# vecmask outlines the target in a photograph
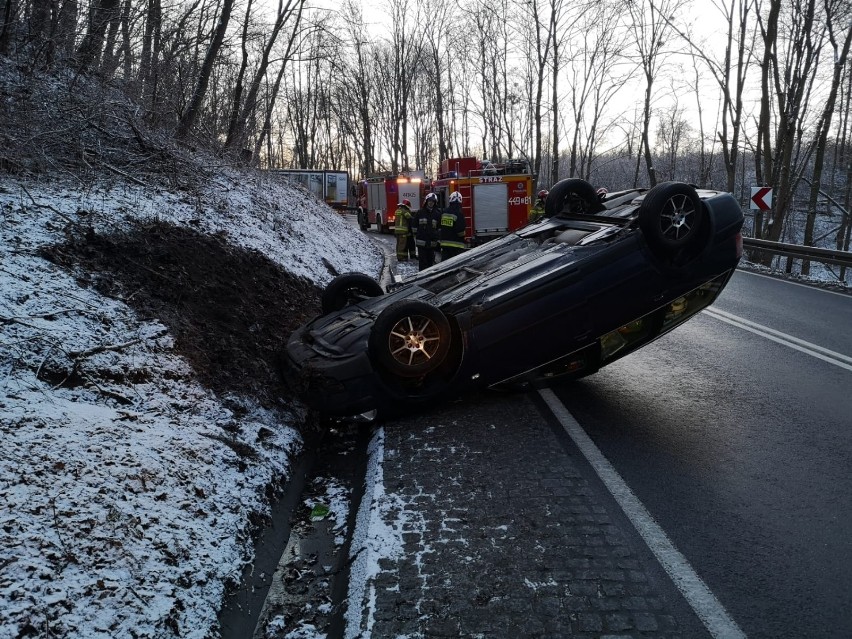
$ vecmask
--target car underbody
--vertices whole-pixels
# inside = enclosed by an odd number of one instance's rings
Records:
[[[288,343],[290,370],[308,404],[329,415],[346,416],[418,406],[471,388],[522,389],[587,375],[660,337],[711,304],[727,283],[741,255],[742,212],[729,194],[697,190],[679,183],[649,191],[634,190],[614,193],[602,201],[593,200],[582,180],[567,180],[561,191],[553,188],[560,200],[543,220],[441,263],[383,291],[362,274],[345,274],[329,287],[323,305],[326,313],[295,332]]]

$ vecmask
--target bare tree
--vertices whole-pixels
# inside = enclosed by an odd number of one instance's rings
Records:
[[[449,158],[451,145],[448,133],[448,121],[449,115],[445,101],[445,91],[452,95],[453,87],[453,73],[451,73],[451,61],[445,55],[449,40],[456,35],[455,18],[452,4],[441,0],[425,0],[424,11],[430,18],[424,26],[423,37],[424,42],[423,67],[429,70],[425,78],[431,82],[431,94],[434,99],[434,125],[436,129],[438,160]],[[420,168],[425,167],[417,161]],[[421,144],[425,144],[425,140],[420,140]]]
[[[364,37],[365,27],[361,7],[350,0],[345,7],[343,14],[344,25],[348,33],[355,60],[345,61],[344,72],[348,80],[352,81],[352,89],[343,89],[337,102],[340,114],[349,113],[349,120],[353,139],[355,144],[360,146],[361,152],[360,170],[363,176],[369,176],[375,172],[373,122],[371,115],[372,85],[371,78],[371,62],[372,58],[369,41]],[[348,81],[345,86],[350,86]]]
[[[17,19],[18,9],[18,5],[17,0],[4,0],[3,10],[0,14],[0,40],[0,55],[8,55],[15,35],[14,31]]]
[[[837,97],[849,57],[850,44],[852,44],[852,11],[846,0],[823,0],[823,16],[833,55],[833,71],[829,88],[822,114],[817,125],[816,144],[804,239],[805,245],[813,245],[817,203],[821,187],[821,182],[828,139],[836,104]],[[802,264],[802,274],[807,275],[810,271],[810,261],[804,260]]]
[[[541,171],[543,148],[543,101],[547,67],[550,61],[554,24],[550,18],[540,0],[532,0],[524,5],[529,11],[526,21],[530,30],[525,44],[527,48],[526,56],[529,66],[532,94],[533,146],[533,172],[540,177]]]
[[[244,84],[245,76],[249,61],[249,30],[252,18],[252,12],[253,0],[247,0],[245,15],[240,42],[241,53],[240,64],[234,84],[233,95],[233,101],[227,130],[226,147],[232,142],[237,134],[238,124],[244,89]]]
[[[246,134],[249,119],[255,116],[258,95],[271,61],[270,57],[279,35],[284,27],[288,27],[290,35],[282,63],[287,62],[300,29],[305,0],[279,0],[276,16],[269,36],[265,44],[243,104],[235,104],[235,109],[239,108],[239,115],[231,123],[225,145],[226,149],[242,149]]]
[[[825,26],[815,20],[816,0],[804,0],[788,5],[789,13],[785,15],[783,40],[778,33],[781,0],[771,0],[767,19],[759,18],[764,48],[764,61],[767,67],[764,71],[757,156],[759,179],[768,180],[774,191],[774,204],[768,220],[763,225],[760,235],[776,242],[780,239],[799,175],[809,155],[800,152],[809,111],[811,94],[817,74],[817,65],[825,37]],[[776,138],[770,143],[772,132]],[[768,263],[772,256],[763,259]],[[772,115],[776,119],[772,127]],[[756,228],[760,220],[756,216]]]
[[[631,78],[636,67],[627,63],[621,52],[627,48],[627,30],[618,27],[613,12],[618,11],[618,6],[601,3],[588,15],[575,42],[576,54],[567,65],[569,84],[567,95],[572,132],[568,152],[568,175],[589,179],[592,165],[600,138],[607,126],[602,119],[615,101],[614,97]],[[554,174],[554,181],[560,178],[559,174]]]
[[[852,65],[848,65],[844,75],[839,106],[839,124],[835,141],[834,170],[833,191],[841,190],[842,194],[841,200],[843,208],[841,223],[837,230],[835,238],[835,247],[840,250],[849,250],[852,237],[852,216],[850,216],[850,207],[852,207]],[[839,279],[845,280],[846,272],[846,267],[841,267]]]
[[[104,45],[107,29],[110,23],[117,19],[119,8],[119,0],[95,0],[90,7],[88,30],[77,52],[78,60],[78,67],[82,70],[88,70],[99,63]]]
[[[630,25],[634,35],[645,85],[641,127],[641,144],[650,186],[657,185],[650,142],[650,127],[652,116],[652,105],[655,92],[654,85],[665,63],[668,52],[665,48],[673,32],[670,20],[683,6],[685,0],[637,0],[633,2],[628,2],[626,6],[631,20]],[[634,178],[634,185],[638,185],[641,158],[638,154]]]
[[[54,23],[54,27],[51,42],[52,50],[49,56],[51,65],[54,61],[64,65],[73,57],[79,8],[77,0],[64,0],[61,4],[57,2],[58,10]],[[7,6],[13,6],[14,0],[8,0]],[[0,52],[2,52],[2,44],[0,44]]]
[[[502,120],[502,108],[505,94],[504,81],[506,73],[508,39],[505,32],[505,4],[501,1],[497,3],[478,3],[471,8],[469,18],[475,40],[475,54],[474,58],[476,85],[480,99],[472,102],[474,111],[481,125],[479,129],[480,143],[483,155],[496,160],[501,154]]]
[[[669,25],[678,32],[690,48],[692,56],[703,61],[712,74],[721,94],[721,130],[716,133],[721,145],[727,178],[727,190],[733,192],[735,188],[737,164],[743,130],[744,101],[743,96],[747,83],[748,64],[754,40],[754,32],[749,27],[749,20],[755,9],[755,0],[712,0],[712,4],[724,18],[726,24],[724,53],[721,59],[711,56],[716,49],[699,40],[695,36],[680,29],[670,20]]]
[[[673,180],[690,181],[684,178],[684,172],[679,165],[679,161],[686,158],[685,148],[687,144],[691,128],[685,117],[685,107],[679,105],[676,99],[674,104],[661,111],[657,133],[656,147],[658,152],[658,159],[655,174],[662,181]]]
[[[214,63],[221,47],[230,21],[234,0],[223,0],[222,9],[218,23],[204,58],[190,103],[180,118],[175,135],[179,139],[185,138],[189,133],[198,117],[207,89],[213,69]]]

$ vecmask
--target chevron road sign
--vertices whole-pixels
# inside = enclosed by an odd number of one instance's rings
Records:
[[[751,187],[750,209],[767,210],[771,209],[772,203],[772,187]]]

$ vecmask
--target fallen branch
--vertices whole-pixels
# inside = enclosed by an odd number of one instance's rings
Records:
[[[149,337],[134,339],[124,343],[108,345],[102,345],[81,351],[70,351],[66,354],[73,360],[78,360],[86,358],[99,353],[110,351],[117,351],[150,339],[156,339],[168,333],[165,329],[154,335]]]
[[[102,165],[113,172],[122,176],[138,185],[142,186],[147,188],[147,185],[142,181],[117,168],[106,162],[102,161],[101,162]]]
[[[72,224],[77,224],[77,222],[64,214],[51,205],[47,204],[40,204],[36,202],[32,195],[28,190],[24,184],[19,184],[24,191],[29,197],[33,204],[38,207],[45,208],[52,211],[68,222]]]
[[[77,368],[75,363],[76,372],[85,380],[92,385],[102,394],[115,400],[124,405],[133,405],[133,400],[112,390],[103,388],[89,375],[78,367]]]
[[[148,153],[152,150],[139,129],[138,128],[133,121],[131,117],[128,116],[126,119],[127,124],[129,125],[134,134],[134,136],[138,144],[142,151]]]
[[[50,318],[56,315],[71,313],[90,314],[94,312],[80,309],[69,308],[40,314],[21,316],[0,316],[0,324],[3,324],[15,322],[26,319],[41,319]]]

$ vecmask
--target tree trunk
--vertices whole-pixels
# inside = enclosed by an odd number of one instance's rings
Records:
[[[242,147],[249,118],[255,113],[257,98],[262,81],[268,69],[272,49],[285,23],[295,13],[295,18],[287,48],[282,64],[285,64],[290,57],[300,24],[305,0],[287,0],[286,4],[279,2],[278,12],[275,23],[264,50],[240,113],[234,133],[226,142],[226,148],[231,149]]]
[[[11,44],[13,40],[13,31],[16,23],[17,13],[17,4],[16,0],[5,0],[2,15],[2,25],[0,25],[0,54],[7,55],[11,52]]]
[[[82,72],[98,65],[102,51],[107,28],[117,16],[119,9],[119,0],[97,0],[90,10],[88,31],[78,50],[78,67]]]
[[[234,0],[224,0],[219,22],[205,56],[191,101],[189,105],[179,121],[175,137],[179,139],[185,139],[196,122],[206,93],[215,60],[225,36],[233,7]]]
[[[552,27],[551,31],[552,35],[553,61],[552,90],[552,147],[551,185],[559,181],[559,138],[558,95],[557,91],[558,85],[559,53],[558,45],[555,26],[555,11],[551,16]]]
[[[258,158],[264,136],[271,140],[271,124],[272,116],[286,66],[286,62],[282,60],[282,63],[271,91],[268,99],[265,111],[264,123],[256,144],[254,154]]]
[[[147,109],[151,112],[156,111],[156,99],[158,71],[157,71],[161,37],[162,23],[162,11],[161,0],[148,0],[142,44],[142,48],[137,81],[141,88],[140,94]]]
[[[77,0],[64,0],[59,8],[59,12],[56,21],[55,30],[53,38],[53,60],[61,64],[65,63],[73,56],[74,50],[74,42],[79,8]]]
[[[823,169],[826,149],[838,92],[846,65],[852,40],[852,23],[848,26],[843,40],[838,42],[833,31],[833,18],[836,16],[826,15],[829,35],[834,52],[834,70],[830,89],[818,127],[818,135],[807,214],[804,242],[807,246],[813,246],[817,203],[820,190]],[[806,276],[810,273],[810,260],[803,260],[801,273]]]
[[[755,172],[758,185],[767,185],[772,175],[773,156],[772,152],[770,119],[772,111],[770,99],[772,92],[770,71],[772,64],[778,63],[775,58],[778,20],[780,9],[781,0],[770,0],[770,8],[763,36],[764,49],[761,67],[761,87],[760,110],[757,133],[758,139],[755,157]],[[761,238],[763,234],[763,212],[759,210],[755,212],[754,231],[755,238]],[[761,253],[761,263],[768,265],[772,258],[771,254]]]
[[[654,166],[649,142],[651,114],[651,103],[653,84],[653,76],[649,72],[646,76],[646,86],[644,103],[643,108],[643,116],[641,138],[642,147],[649,181],[649,187],[653,187],[657,185],[656,172]]]
[[[238,121],[242,104],[243,83],[248,63],[248,48],[247,43],[250,18],[251,14],[252,0],[248,0],[242,34],[241,43],[242,55],[241,62],[234,88],[233,97],[233,101],[225,145],[226,149],[232,146],[238,127]],[[284,64],[280,72],[283,73]]]

